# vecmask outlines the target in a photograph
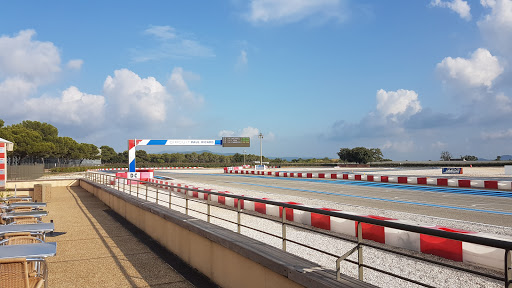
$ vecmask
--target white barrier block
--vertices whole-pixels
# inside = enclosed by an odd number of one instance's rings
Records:
[[[363,181],[367,181],[367,175],[361,175],[361,180]]]
[[[475,244],[464,242],[462,242],[463,256],[463,262],[491,268],[503,271],[504,267],[504,255],[505,251],[502,249],[496,248]],[[485,233],[478,233],[475,235],[479,236],[494,239],[504,240],[508,241],[512,241],[511,237],[502,236]]]
[[[458,179],[448,179],[448,186],[453,187],[458,187]]]
[[[512,190],[512,182],[506,181],[498,181],[498,189],[503,190]]]
[[[485,184],[483,180],[471,180],[470,182],[470,186],[473,188],[485,188]]]
[[[334,232],[355,237],[356,235],[356,228],[355,221],[331,216],[330,219],[330,227],[332,232]],[[352,212],[340,211],[340,213],[348,214],[353,215],[362,215],[360,214],[354,213]],[[338,211],[331,211],[335,213]]]
[[[215,202],[218,203],[218,196],[213,194],[212,193],[210,200],[211,198],[211,202]]]
[[[348,174],[348,180],[355,180],[355,175],[353,174]]]
[[[279,208],[278,206],[266,204],[266,215],[274,216],[279,217],[280,217]]]
[[[398,183],[398,177],[393,176],[389,176],[388,178],[388,182],[391,183]]]
[[[377,182],[381,182],[381,176],[374,176],[374,180],[372,181]]]
[[[244,201],[244,210],[252,211],[256,211],[255,210],[254,202],[253,201],[245,200]]]
[[[204,197],[205,193],[199,192],[198,193],[198,199],[204,199]]]
[[[437,185],[437,178],[427,178],[427,185]]]
[[[417,180],[418,177],[408,177],[407,179],[407,183],[410,184],[416,184],[418,183]]]
[[[234,198],[231,198],[225,197],[225,205],[232,207],[235,207],[234,202]]]
[[[294,215],[293,216],[294,222],[299,223],[306,225],[311,226],[311,212],[303,211],[294,209],[293,212]]]
[[[384,227],[385,235],[385,244],[410,250],[421,252],[420,234],[418,233],[396,229],[392,228]],[[411,221],[405,220],[388,220],[386,221],[400,223],[424,227],[423,225]]]

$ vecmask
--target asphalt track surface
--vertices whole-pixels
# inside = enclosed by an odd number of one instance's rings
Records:
[[[222,186],[228,188],[247,189],[281,195],[279,200],[285,200],[288,195],[317,199],[331,202],[424,215],[508,227],[512,227],[512,191],[485,190],[477,189],[427,186],[361,181],[320,179],[286,178],[267,176],[231,174],[177,173],[160,171],[155,173],[156,175],[176,178],[179,184],[179,180]]]

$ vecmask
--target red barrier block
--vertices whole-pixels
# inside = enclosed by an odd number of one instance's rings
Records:
[[[220,196],[219,194],[218,199],[218,203],[220,204],[224,204],[225,206],[225,196]],[[220,192],[217,193],[220,193],[225,194],[225,192],[218,191]]]
[[[318,173],[318,178],[325,178],[325,173]]]
[[[388,176],[381,176],[381,182],[388,182]]]
[[[469,180],[463,179],[465,180],[458,180],[458,187],[471,187],[471,180]]]
[[[5,158],[5,153],[0,153],[0,158]]]
[[[363,239],[371,240],[377,242],[381,243],[385,243],[385,231],[383,226],[379,226],[371,224],[363,223],[361,224],[362,228],[362,235]],[[374,219],[383,220],[396,220],[396,219],[378,216],[372,215],[367,215],[369,216],[365,216],[365,217]],[[356,237],[357,235],[357,226],[358,222],[355,222],[356,232]]]
[[[255,171],[251,171],[251,174],[255,174]]]
[[[448,186],[448,179],[444,178],[438,178],[437,181],[437,185],[440,186]]]
[[[294,177],[294,173],[289,173],[289,177]]]
[[[374,181],[374,176],[372,175],[367,175],[367,181]]]
[[[288,173],[286,172],[284,172],[283,175],[283,177],[288,177]]]
[[[423,178],[417,178],[417,184],[420,184],[427,185],[427,178],[425,177],[421,177]]]
[[[275,172],[274,175],[275,177],[279,177],[280,176],[280,172]]]
[[[311,226],[326,230],[330,230],[330,216],[327,215],[323,215],[315,213],[311,213]],[[320,208],[320,210],[331,211],[340,211],[340,210],[329,208]]]
[[[452,240],[434,236],[420,234],[420,244],[421,252],[439,256],[448,259],[461,262],[463,260],[462,255],[462,242],[457,240]],[[440,226],[437,226],[431,229],[434,229],[457,233],[474,233],[474,232],[463,230],[449,228]]]
[[[361,175],[354,175],[354,179],[357,180],[361,180]]]
[[[348,178],[348,174],[343,174],[343,179],[347,180]]]
[[[403,183],[407,184],[408,182],[408,177],[398,177],[398,183]]]
[[[312,173],[307,173],[307,178],[312,178]]]
[[[263,203],[254,202],[255,211],[263,214],[266,214],[266,205],[267,204]]]
[[[5,164],[3,163],[0,164],[0,169],[5,169]]]
[[[272,174],[272,172],[267,172],[267,175],[271,176]]]
[[[484,181],[484,187],[490,189],[498,189],[498,181],[494,181],[488,180],[490,181]]]
[[[294,221],[294,217],[293,209],[289,208],[287,208],[286,211],[286,219],[289,221]],[[285,202],[283,203],[294,205],[302,205],[301,203],[293,202]],[[282,216],[283,207],[279,207],[279,217],[283,217]]]
[[[5,180],[5,174],[0,174],[0,180]]]
[[[304,173],[297,173],[297,177],[302,178],[302,174]]]
[[[331,174],[331,179],[337,179],[337,174]]]

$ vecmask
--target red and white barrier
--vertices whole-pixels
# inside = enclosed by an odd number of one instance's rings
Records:
[[[504,267],[504,250],[465,242],[390,228],[366,223],[362,223],[362,238],[396,247],[434,255],[455,261],[468,263],[502,271]],[[350,220],[301,210],[286,208],[286,220],[350,236],[357,236],[357,221]],[[468,231],[446,227],[390,218],[374,215],[364,215],[330,208],[312,207],[321,210],[336,212],[392,222],[402,223],[422,227],[456,233],[472,234],[493,239],[499,239],[512,242],[512,237],[501,236],[484,233]],[[271,216],[282,217],[283,208],[279,206],[247,200],[241,200],[241,209],[252,211]],[[238,207],[238,199],[217,195],[211,195],[210,201],[232,207]],[[173,192],[187,193],[188,196],[206,200],[209,194],[177,188],[172,188]],[[166,185],[189,188],[225,194],[231,194],[231,192],[201,188],[165,181]],[[149,179],[151,183],[164,184],[163,180]],[[301,206],[306,206],[296,202],[281,202],[287,204]],[[307,173],[303,173],[294,177],[308,177]],[[272,200],[268,198],[253,198],[255,199]],[[396,181],[405,181],[396,177]]]
[[[397,176],[384,176],[360,174],[318,173],[314,173],[266,171],[231,170],[224,168],[225,173],[244,174],[253,174],[280,177],[303,178],[336,179],[362,181],[383,182],[403,184],[412,184],[425,185],[442,186],[468,188],[478,188],[504,190],[512,190],[512,181],[482,180],[456,179],[441,178],[421,177]]]

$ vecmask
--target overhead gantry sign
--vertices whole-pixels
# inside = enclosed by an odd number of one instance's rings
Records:
[[[250,137],[223,137],[222,140],[202,140],[180,139],[158,140],[143,139],[139,140],[135,139],[131,140],[128,140],[129,164],[129,172],[136,172],[136,155],[135,151],[136,146],[151,146],[155,145],[164,146],[212,146],[235,147],[250,147]]]

